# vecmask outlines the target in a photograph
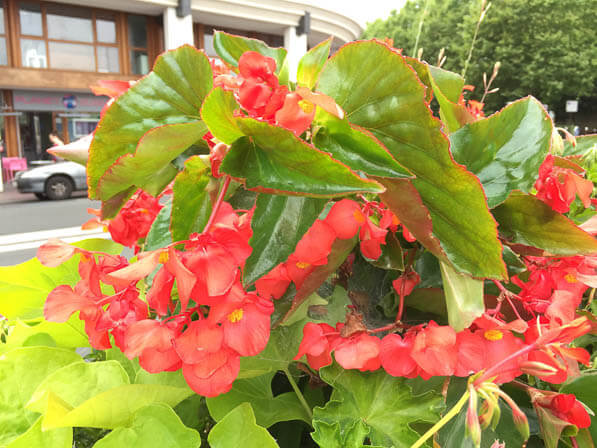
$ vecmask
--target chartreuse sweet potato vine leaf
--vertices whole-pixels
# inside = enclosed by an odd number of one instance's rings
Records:
[[[238,127],[234,111],[240,108],[234,96],[233,92],[227,91],[220,87],[217,87],[212,90],[205,100],[201,109],[201,117],[208,127],[213,136],[226,144],[230,144],[244,135]]]
[[[240,379],[235,381],[232,388],[228,393],[215,397],[206,399],[207,404],[211,417],[218,421],[222,420],[228,413],[244,402],[250,403],[254,411],[257,424],[267,428],[280,421],[302,420],[310,424],[311,420],[294,392],[285,392],[274,397],[270,384],[276,372],[272,371],[264,375],[248,379]]]
[[[447,309],[449,325],[457,332],[469,327],[476,318],[481,316],[485,312],[485,308],[483,292],[483,281],[472,278],[469,276],[456,272],[449,264],[440,261],[440,267]]]
[[[213,448],[276,448],[279,446],[266,429],[256,424],[254,413],[249,403],[243,403],[231,411],[217,424],[211,430],[208,437],[209,445]]]
[[[363,172],[369,175],[397,178],[414,177],[395,160],[385,147],[379,144],[375,138],[351,125],[346,119],[339,119],[318,107],[316,121],[323,126],[316,134],[313,142],[316,147],[329,153],[336,159],[347,165],[354,170]]]
[[[245,179],[247,189],[265,192],[317,197],[335,197],[360,192],[380,193],[385,189],[377,182],[361,178],[345,165],[333,159],[327,154],[298,138],[289,130],[250,118],[237,118],[237,124],[246,137],[239,138],[231,146],[219,169],[235,178]]]
[[[501,258],[501,247],[497,238],[496,225],[488,210],[483,191],[478,179],[451,158],[448,141],[441,131],[441,123],[434,118],[424,99],[424,88],[415,73],[400,54],[378,41],[350,43],[341,48],[322,69],[318,85],[320,91],[333,97],[345,112],[349,121],[371,132],[390,152],[400,164],[416,176],[414,180],[378,179],[389,189],[381,198],[418,239],[439,258],[451,262],[457,270],[478,277],[502,278],[506,276],[505,266]]]
[[[119,448],[127,446],[134,447],[157,448],[198,448],[201,444],[201,439],[199,434],[196,430],[186,427],[171,407],[161,403],[155,403],[139,409],[132,417],[132,423],[124,427],[118,427],[94,445],[94,448]]]
[[[319,74],[328,57],[332,41],[332,37],[330,37],[309,50],[299,61],[297,73],[297,84],[303,86],[313,89],[316,85]]]
[[[73,444],[73,430],[70,428],[59,428],[42,432],[42,417],[40,416],[30,428],[24,433],[5,446],[5,448],[72,448]]]
[[[198,156],[193,156],[185,162],[184,169],[176,177],[173,186],[173,193],[171,223],[170,228],[173,240],[178,241],[187,239],[192,232],[201,232],[206,224],[212,209],[211,202],[206,187],[209,181],[208,172],[209,168],[203,160]]]
[[[0,356],[0,410],[0,446],[4,446],[28,430],[37,420],[38,414],[25,409],[25,405],[30,399],[37,386],[51,373],[69,364],[80,361],[80,357],[73,351],[64,349],[47,347],[25,347],[12,350]]]
[[[42,265],[36,258],[14,266],[0,267],[0,314],[9,320],[14,319],[30,320],[35,319],[39,321],[43,316],[43,305],[50,292],[57,286],[64,284],[75,285],[79,280],[78,265],[80,256],[76,254],[69,260],[56,268],[49,268]],[[72,245],[88,250],[119,254],[124,247],[110,240],[95,238],[74,243]]]
[[[207,57],[203,52],[186,45],[174,50],[166,52],[157,59],[152,72],[143,78],[115,100],[101,120],[96,131],[91,145],[87,172],[90,197],[104,199],[98,190],[99,181],[109,167],[121,156],[134,153],[140,139],[151,129],[165,125],[200,121],[199,111],[204,98],[212,88],[213,82],[211,67]]]
[[[450,135],[452,153],[456,161],[465,165],[468,170],[476,174],[483,185],[489,207],[493,208],[503,202],[513,190],[530,191],[538,175],[538,169],[549,151],[553,125],[551,119],[541,104],[535,98],[530,97],[514,102],[490,117],[468,124]]]
[[[518,192],[513,192],[504,203],[494,209],[493,213],[499,224],[500,234],[510,243],[535,247],[545,251],[546,255],[571,256],[580,254],[584,255],[597,254],[597,240],[574,224],[570,219],[553,210],[550,206],[533,196]]]
[[[268,46],[263,42],[259,40],[240,36],[232,35],[224,32],[216,31],[213,38],[213,45],[215,50],[223,61],[233,67],[238,67],[238,61],[244,52],[251,51],[255,51],[265,56],[273,58],[276,62],[276,72],[281,83],[286,83],[288,79],[288,70],[286,60],[287,50],[284,48],[273,48]]]
[[[365,373],[354,370],[345,370],[334,364],[320,369],[321,378],[334,388],[330,401],[323,408],[319,407],[314,408],[313,423],[314,431],[311,436],[320,446],[328,448],[361,448],[365,443],[366,437],[373,446],[403,448],[409,447],[421,436],[410,426],[417,422],[433,423],[438,420],[442,405],[441,396],[432,392],[414,396],[411,387],[406,384],[404,378],[395,378],[381,370]]]
[[[80,427],[113,428],[127,424],[137,410],[147,405],[159,402],[174,406],[194,393],[189,388],[157,384],[129,384],[129,376],[118,361],[106,361],[88,364],[81,362],[69,365],[55,372],[40,383],[27,404],[27,408],[44,414],[42,426],[44,430],[61,427]]]
[[[318,217],[327,203],[327,199],[261,194],[257,197],[256,206],[251,223],[253,234],[249,242],[253,250],[246,262],[243,273],[243,283],[248,285],[253,283],[280,263],[286,260],[296,247],[298,242]]]
[[[162,126],[151,129],[140,139],[134,154],[126,154],[122,156],[101,176],[98,187],[99,197],[104,200],[109,199],[133,186],[143,189],[153,195],[159,194],[163,189],[174,177],[179,172],[170,162],[192,145],[200,140],[207,131],[206,125],[200,121]]]

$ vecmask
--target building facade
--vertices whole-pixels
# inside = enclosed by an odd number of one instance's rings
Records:
[[[89,86],[103,79],[131,80],[139,78],[148,72],[159,54],[164,51],[188,43],[204,49],[209,56],[216,56],[213,46],[213,32],[219,30],[260,39],[272,46],[284,46],[288,49],[289,67],[294,73],[300,58],[308,48],[330,36],[334,37],[334,48],[359,37],[362,29],[356,21],[337,12],[327,10],[312,3],[282,0],[93,0],[0,0],[0,155],[4,157],[23,157],[30,161],[46,158],[46,149],[52,145],[48,136],[54,131],[65,144],[91,132],[99,121],[99,113],[108,98],[92,96]]]

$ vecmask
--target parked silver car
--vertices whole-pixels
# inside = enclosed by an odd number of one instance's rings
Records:
[[[18,172],[15,177],[16,184],[19,192],[24,193],[33,193],[40,199],[48,199],[55,200],[66,199],[70,197],[73,191],[87,189],[86,178],[86,168],[78,163],[67,161],[63,161],[32,168],[26,171]]]

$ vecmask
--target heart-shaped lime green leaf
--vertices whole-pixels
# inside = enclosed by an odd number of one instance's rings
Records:
[[[67,403],[74,407],[82,403],[88,399],[100,393],[122,385],[129,384],[129,376],[118,361],[108,361],[89,363],[82,361],[68,365],[54,372],[43,380],[36,389],[26,406],[28,410],[45,414],[48,403],[48,397],[51,392]]]
[[[408,448],[421,436],[410,426],[417,422],[433,423],[438,420],[442,404],[441,396],[433,392],[415,395],[403,378],[395,378],[381,370],[365,373],[354,370],[345,370],[334,364],[320,369],[321,378],[334,388],[330,401],[322,408],[318,407],[314,408],[313,423],[314,430],[312,437],[318,445],[332,448],[355,447],[363,446],[367,437],[373,446],[392,446],[396,448]]]
[[[240,379],[235,381],[232,388],[228,393],[212,398],[205,399],[212,419],[219,421],[240,404],[246,402],[250,403],[254,411],[257,424],[267,428],[280,421],[303,420],[310,425],[311,419],[301,404],[295,392],[288,392],[273,396],[271,385],[275,372],[271,372],[264,375],[248,379]]]
[[[75,254],[72,258],[56,268],[45,267],[36,258],[14,266],[0,267],[0,314],[9,320],[19,318],[23,320],[39,319],[43,317],[43,306],[48,295],[55,287],[64,284],[74,286],[79,280],[78,266],[80,255]],[[122,251],[122,246],[110,240],[97,238],[80,241],[72,244],[83,249],[118,254]]]
[[[205,189],[209,181],[208,171],[209,167],[203,162],[199,156],[194,156],[186,160],[184,170],[177,175],[173,187],[173,195],[171,224],[170,228],[174,241],[186,240],[192,232],[201,232],[207,221],[211,212],[211,203],[208,192]]]
[[[92,397],[75,407],[50,391],[47,396],[47,409],[44,417],[43,428],[48,429],[60,427],[78,427],[115,428],[119,426],[126,425],[137,410],[152,403],[163,403],[173,406],[192,395],[193,391],[188,388],[183,388],[154,384],[149,385],[141,384],[126,384],[106,391]],[[84,383],[78,387],[85,387]]]
[[[592,152],[593,158],[597,151],[597,134],[592,134],[590,135],[576,136],[576,147],[570,142],[566,140],[564,143],[564,156],[577,155],[588,155]]]
[[[170,225],[172,209],[172,201],[170,201],[165,204],[156,217],[145,239],[145,250],[150,251],[164,247],[173,242],[170,230]]]
[[[161,403],[155,403],[140,409],[132,416],[132,422],[125,427],[118,427],[95,444],[93,448],[120,448],[124,446],[152,448],[198,448],[201,444],[201,439],[199,434],[196,430],[186,427],[171,407]]]
[[[597,239],[576,226],[574,222],[554,210],[536,197],[518,192],[514,192],[503,204],[492,211],[499,224],[500,233],[508,242],[537,248],[543,250],[548,255],[571,256],[581,254],[587,255],[592,254],[597,254]]]
[[[529,97],[510,104],[499,112],[485,119],[468,124],[450,136],[454,158],[478,176],[484,187],[489,207],[493,208],[503,202],[513,190],[530,191],[538,175],[538,170],[549,151],[552,132],[552,121],[543,107],[536,99]]]
[[[84,331],[84,323],[74,314],[68,321],[63,323],[49,322],[42,318],[35,319],[25,322],[19,319],[11,323],[12,325],[11,331],[5,343],[0,345],[0,353],[22,346],[41,345],[46,345],[40,343],[43,339],[37,338],[50,338],[47,340],[52,342],[52,346],[67,348],[85,347],[89,346],[89,341]]]
[[[481,316],[485,310],[483,291],[483,281],[474,279],[464,274],[456,272],[449,264],[440,261],[440,266],[447,308],[448,318],[450,326],[457,332],[469,327],[475,319]]]
[[[315,120],[323,126],[316,134],[313,142],[316,147],[330,153],[332,157],[344,163],[352,169],[357,171],[361,171],[369,175],[384,177],[414,177],[396,161],[383,145],[368,133],[353,126],[345,119],[340,119],[319,108]]]
[[[261,194],[257,197],[256,206],[251,223],[253,234],[249,242],[253,250],[246,262],[243,273],[243,283],[249,286],[280,263],[286,260],[296,247],[296,245],[318,217],[327,203],[327,199]]]
[[[212,448],[278,448],[279,446],[266,429],[256,424],[255,415],[249,403],[243,403],[230,412],[217,424],[211,430],[208,437],[208,442]]]
[[[297,73],[297,84],[303,86],[313,89],[316,85],[319,74],[328,57],[332,41],[332,37],[330,37],[309,50],[299,61]]]
[[[98,196],[103,200],[109,199],[133,186],[143,189],[154,196],[160,193],[163,189],[174,177],[179,172],[170,162],[192,145],[200,140],[207,131],[205,124],[199,120],[195,122],[161,126],[152,129],[142,136],[134,154],[125,154],[109,167],[101,177],[98,187]]]
[[[240,137],[244,135],[238,127],[234,113],[235,110],[240,109],[232,91],[226,91],[219,86],[211,91],[205,100],[201,109],[201,117],[208,127],[213,136],[226,144],[230,144]]]
[[[276,73],[280,73],[283,69],[286,58],[287,52],[286,48],[274,48],[270,47],[260,40],[229,34],[224,32],[216,31],[213,38],[213,45],[216,52],[224,62],[234,67],[238,67],[238,62],[243,53],[250,51],[255,51],[265,56],[273,58],[276,62]],[[281,78],[282,84],[284,82]]]
[[[47,431],[42,431],[42,417],[40,416],[30,428],[24,433],[7,445],[2,445],[8,448],[72,448],[73,444],[73,430],[70,428],[59,428]]]
[[[238,118],[237,122],[239,127],[246,136],[234,141],[222,163],[220,170],[236,178],[245,179],[247,189],[264,192],[279,192],[294,195],[302,195],[316,197],[335,197],[360,192],[369,192],[378,193],[384,190],[377,182],[361,178],[349,168],[311,145],[295,136],[291,131],[250,118]]]
[[[175,50],[169,51],[158,57],[152,72],[143,78],[116,99],[101,119],[91,144],[87,171],[90,198],[99,198],[98,184],[105,171],[121,156],[134,153],[139,141],[147,131],[156,127],[170,124],[187,123],[198,121],[201,104],[213,85],[211,66],[207,57],[204,53],[186,44]]]
[[[0,436],[0,446],[4,446],[28,430],[36,421],[38,415],[24,408],[39,384],[51,373],[67,365],[82,360],[74,351],[65,349],[45,347],[24,347],[12,350],[4,354],[0,360],[0,383],[2,387],[0,391]]]
[[[479,277],[501,278],[506,276],[505,266],[501,258],[501,247],[497,238],[496,224],[488,210],[482,188],[475,176],[453,161],[450,154],[448,140],[441,132],[441,123],[434,118],[424,99],[424,88],[415,73],[400,54],[378,40],[346,44],[328,61],[321,72],[318,86],[322,92],[332,97],[345,112],[349,121],[371,132],[390,152],[399,163],[417,177],[411,181],[415,189],[401,188],[400,195],[394,198],[392,193],[382,194],[382,199],[417,238],[438,257],[449,260],[457,270]],[[401,181],[393,179],[389,181],[379,180],[389,188]],[[418,201],[427,210],[421,211],[421,205],[413,207]],[[427,213],[430,218],[425,225]]]

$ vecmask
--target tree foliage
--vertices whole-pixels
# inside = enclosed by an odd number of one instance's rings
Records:
[[[483,91],[483,72],[490,74],[496,60],[502,63],[495,86],[500,88],[499,92],[488,97],[486,110],[494,110],[515,99],[525,95],[532,94],[558,113],[563,111],[565,100],[583,97],[593,97],[597,95],[597,47],[595,43],[597,24],[597,15],[590,13],[597,9],[597,0],[495,0],[481,24],[478,37],[466,75],[467,83],[476,86],[475,98],[479,100]],[[421,18],[428,3],[418,46],[423,49],[423,59],[435,64],[439,51],[444,47],[447,58],[444,67],[449,70],[461,72],[468,54],[482,3],[477,0],[410,0],[400,12],[393,11],[385,22],[379,19],[368,26],[364,34],[367,38],[393,38],[396,48],[403,48],[405,54],[415,56],[413,50]]]

